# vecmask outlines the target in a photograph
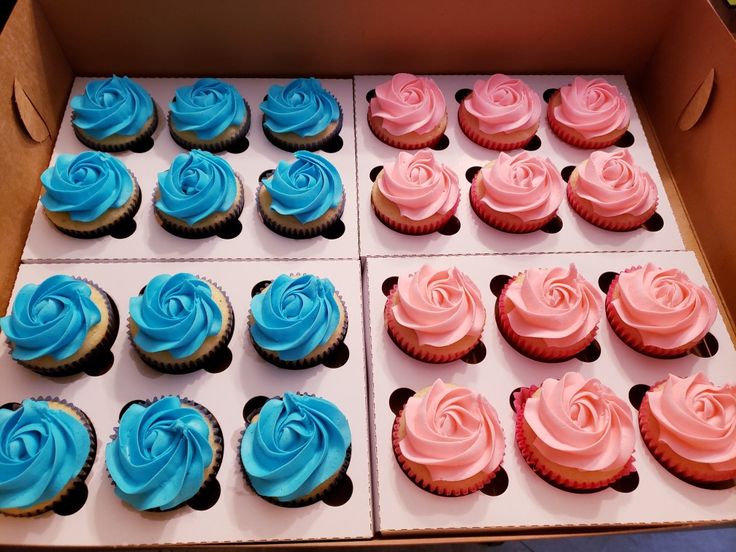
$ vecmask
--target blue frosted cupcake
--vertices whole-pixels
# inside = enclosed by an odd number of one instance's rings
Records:
[[[242,437],[240,447],[240,459],[247,483],[260,496],[274,504],[287,507],[306,506],[319,501],[337,485],[347,471],[351,455],[351,434],[348,421],[336,405],[322,398],[286,392],[283,396],[268,400],[259,411],[251,416]]]
[[[260,107],[264,114],[263,121],[263,131],[268,140],[278,147],[287,151],[307,150],[312,151],[320,149],[338,135],[342,127],[343,116],[341,107],[333,94],[323,88],[316,78],[298,78],[285,86],[274,85],[269,88],[268,93]]]
[[[22,404],[10,403],[0,408],[0,513],[13,516],[34,516],[58,508],[66,502],[65,513],[71,513],[83,505],[78,502],[76,507],[67,503],[75,499],[75,490],[83,484],[94,462],[96,451],[96,436],[92,424],[85,414],[75,406],[60,399],[25,399]]]
[[[14,300],[10,314],[0,319],[0,326],[7,339],[12,358],[22,365],[38,373],[49,376],[66,376],[95,368],[109,352],[118,332],[119,320],[117,309],[107,294],[95,284],[81,279],[63,275],[55,275],[38,284],[27,284],[22,287]]]
[[[216,480],[223,454],[223,436],[218,422],[206,408],[188,399],[174,396],[167,396],[147,401],[132,401],[124,410],[110,442],[106,445],[105,456],[106,467],[115,489],[115,495],[138,511],[167,511],[187,504],[200,510],[203,502],[212,502],[202,497],[209,494],[215,501],[220,492]]]
[[[215,284],[188,273],[179,273],[174,275],[158,275],[149,282],[139,295],[130,299],[129,336],[134,347],[144,362],[160,371],[167,373],[188,373],[215,363],[226,348],[232,336],[234,323],[234,312],[224,292]]]
[[[344,341],[348,326],[348,318],[343,301],[329,280],[310,275],[291,276],[282,274],[252,298],[248,323],[251,340],[257,352],[266,360],[280,367],[292,369],[308,368],[320,364]]]
[[[86,85],[84,93],[71,99],[73,129],[80,142],[93,149],[104,151],[119,151],[134,149],[152,136],[158,124],[158,117],[156,107],[151,97],[143,87],[127,77],[112,76],[111,78],[91,81]]]
[[[236,222],[242,211],[244,203],[244,195],[241,181],[226,160],[205,151],[194,150],[189,153],[178,155],[174,160],[169,170],[158,174],[158,185],[154,195],[155,215],[162,227],[174,235],[187,238],[202,238],[216,235]]]
[[[260,182],[256,195],[258,211],[265,225],[274,232],[286,237],[298,239],[312,238],[319,235],[332,226],[342,217],[345,204],[345,194],[340,175],[334,166],[322,156],[306,151],[299,151],[294,154],[296,160],[291,163],[280,161],[274,172]]]
[[[177,88],[173,102],[169,103],[169,132],[176,143],[187,149],[198,149],[214,152],[221,152],[245,137],[250,127],[250,108],[235,87],[217,79],[204,78],[196,81],[193,85]]]
[[[47,218],[62,232],[71,236],[81,238],[93,238],[110,234],[116,234],[132,224],[141,202],[141,190],[133,176],[121,161],[106,153],[86,151],[77,155],[60,155],[56,160],[55,164],[44,171],[41,176],[43,192],[40,200]]]

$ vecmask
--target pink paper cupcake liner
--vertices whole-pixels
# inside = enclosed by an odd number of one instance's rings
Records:
[[[480,177],[480,170],[474,178],[470,188],[470,202],[474,212],[484,223],[496,229],[510,233],[529,233],[540,229],[554,218],[557,214],[557,209],[546,217],[537,221],[524,222],[519,219],[519,223],[512,223],[508,221],[497,218],[493,211],[482,202],[477,190],[478,183],[476,182]]]
[[[527,139],[512,143],[507,143],[497,142],[490,139],[488,137],[477,132],[471,128],[467,119],[463,114],[463,110],[458,110],[458,121],[461,129],[468,138],[475,143],[485,148],[498,151],[507,151],[522,148],[530,142],[534,136],[534,133]]]
[[[410,356],[416,359],[424,362],[438,364],[451,362],[459,359],[471,351],[480,340],[481,336],[470,346],[457,352],[449,353],[432,353],[417,347],[403,336],[403,331],[407,331],[394,319],[392,308],[394,294],[398,291],[395,284],[388,296],[384,311],[384,317],[386,321],[389,335],[401,350]]]
[[[404,222],[397,221],[385,215],[372,204],[373,210],[379,220],[386,226],[397,232],[408,235],[426,235],[437,231],[444,227],[455,214],[459,204],[459,196],[455,204],[445,215],[433,222],[421,223],[417,221],[411,225]]]
[[[413,470],[410,462],[401,454],[399,432],[400,423],[403,413],[403,409],[395,419],[392,430],[392,443],[395,456],[404,473],[416,484],[422,488],[434,494],[445,496],[464,496],[476,492],[492,481],[500,469],[501,464],[485,478],[479,482],[462,489],[447,489],[439,482],[425,478]]]
[[[580,482],[571,480],[563,475],[556,473],[540,463],[541,459],[531,448],[526,440],[523,429],[525,404],[538,388],[538,386],[532,386],[528,388],[524,387],[514,394],[514,408],[516,412],[515,431],[516,441],[522,456],[531,469],[547,481],[571,489],[580,489],[578,490],[606,488],[618,480],[634,471],[634,461],[632,456],[627,462],[620,472],[613,476],[592,482]]]
[[[555,119],[552,111],[551,102],[547,112],[547,119],[551,128],[556,136],[570,145],[583,149],[601,149],[615,144],[620,138],[620,136],[605,141],[595,140],[585,140],[573,135]]]
[[[587,205],[580,202],[577,195],[568,183],[567,190],[567,196],[568,202],[573,209],[581,218],[594,225],[607,230],[616,231],[630,231],[640,227],[643,224],[653,215],[656,210],[656,203],[648,210],[643,214],[627,222],[615,217],[613,218],[608,218],[598,215]]]

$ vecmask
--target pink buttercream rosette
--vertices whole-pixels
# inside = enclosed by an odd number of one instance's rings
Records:
[[[687,378],[679,378],[671,374],[666,378],[654,384],[645,395],[639,409],[638,421],[642,437],[651,454],[669,471],[686,480],[705,483],[722,482],[736,479],[736,386],[717,388],[700,372]],[[652,392],[661,394],[656,406],[657,414],[653,412],[650,396]]]

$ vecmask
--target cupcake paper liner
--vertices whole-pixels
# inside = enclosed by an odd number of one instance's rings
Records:
[[[173,395],[180,400],[180,402],[196,409],[207,419],[214,435],[213,438],[214,442],[212,467],[211,472],[208,477],[204,480],[197,493],[188,499],[173,507],[165,510],[158,508],[147,509],[145,512],[170,512],[183,507],[193,498],[207,489],[215,482],[217,474],[221,466],[224,449],[224,440],[221,428],[218,421],[210,411],[202,405],[188,398],[177,395]],[[148,400],[142,400],[142,405],[146,407],[151,405],[156,401],[169,395],[160,395]],[[113,429],[113,433],[110,436],[110,442],[118,439],[119,425]],[[105,463],[105,469],[109,480],[113,487],[117,487],[114,480]],[[119,499],[126,504],[128,504],[123,499]]]
[[[251,112],[249,104],[244,100],[246,111],[246,115],[243,123],[237,133],[228,139],[211,142],[194,142],[187,140],[177,133],[173,126],[170,112],[167,116],[167,125],[172,139],[180,146],[185,149],[190,150],[198,149],[214,153],[226,151],[228,147],[242,140],[248,134],[251,124]]]
[[[319,365],[325,360],[344,342],[349,326],[348,312],[341,294],[336,292],[342,306],[345,320],[343,326],[339,335],[333,344],[321,353],[315,356],[311,354],[300,360],[290,361],[282,360],[276,352],[265,349],[259,346],[254,340],[250,331],[252,316],[250,309],[248,315],[248,333],[251,343],[258,354],[266,361],[278,367],[291,370],[298,370],[310,368]],[[263,293],[268,287],[264,287],[259,293]]]
[[[128,339],[144,363],[160,372],[170,374],[187,374],[205,368],[209,363],[218,358],[221,353],[228,347],[234,332],[234,312],[229,298],[222,288],[214,282],[206,278],[197,275],[197,278],[208,283],[216,288],[225,298],[227,303],[229,315],[229,319],[227,327],[223,336],[216,346],[211,349],[207,354],[188,361],[163,362],[149,356],[148,353],[138,346],[135,342],[131,333],[130,322],[129,317],[127,331]]]
[[[135,217],[140,208],[142,197],[142,193],[135,176],[129,172],[133,181],[133,193],[132,191],[133,200],[119,217],[115,220],[102,226],[87,230],[76,230],[62,227],[49,220],[58,230],[67,235],[75,238],[84,239],[90,239],[104,236],[112,234],[116,229],[126,224]]]
[[[471,207],[475,213],[483,222],[492,227],[505,232],[521,234],[536,231],[540,229],[552,220],[557,214],[557,209],[542,219],[525,222],[517,218],[518,223],[498,218],[490,208],[483,203],[477,189],[480,184],[478,181],[480,172],[474,177],[469,194]]]
[[[242,447],[242,442],[245,432],[244,428],[240,433],[240,437],[238,444],[237,453],[241,472],[248,487],[258,496],[262,499],[276,506],[287,508],[299,508],[311,505],[320,502],[334,490],[345,476],[351,460],[352,452],[352,445],[349,445],[345,454],[345,459],[342,465],[339,469],[335,478],[326,488],[308,499],[300,499],[284,502],[279,500],[274,497],[261,496],[254,488],[242,460],[242,456],[240,452]],[[316,396],[311,394],[298,393],[296,394],[303,395]]]
[[[480,133],[471,128],[465,109],[458,109],[458,121],[461,129],[466,136],[475,143],[487,149],[499,151],[507,151],[522,148],[531,141],[535,134],[534,132],[526,139],[510,143],[498,142],[491,139],[486,135]]]
[[[725,471],[720,474],[709,471],[698,469],[698,462],[676,457],[676,453],[663,446],[654,433],[650,425],[651,412],[648,395],[646,393],[639,409],[638,418],[641,435],[649,451],[661,465],[676,476],[686,481],[694,484],[701,483],[712,483],[727,482],[736,478],[736,470]],[[650,387],[654,388],[662,384],[667,380],[661,380]]]
[[[475,348],[482,336],[478,336],[476,341],[470,346],[456,352],[451,352],[445,353],[439,352],[439,347],[437,352],[431,352],[416,346],[407,339],[402,333],[408,330],[413,331],[402,326],[396,321],[392,311],[393,298],[399,287],[395,284],[389,294],[384,310],[384,318],[387,324],[387,328],[389,335],[397,346],[406,354],[415,359],[428,363],[437,364],[448,363],[460,359]]]
[[[592,343],[598,331],[598,325],[582,340],[573,346],[559,347],[543,346],[528,342],[526,338],[516,333],[511,326],[505,306],[505,299],[508,287],[516,280],[512,278],[507,282],[497,300],[495,308],[495,318],[500,332],[506,341],[518,352],[532,359],[544,362],[560,362],[574,357]]]
[[[90,449],[87,457],[80,471],[65,487],[60,494],[43,504],[38,508],[28,508],[19,513],[12,513],[0,510],[0,514],[12,517],[31,517],[39,515],[54,509],[59,504],[63,503],[68,495],[74,493],[78,487],[83,485],[90,472],[95,460],[97,448],[97,437],[96,432],[92,423],[88,416],[80,409],[72,403],[58,397],[46,396],[41,397],[33,397],[32,400],[39,401],[43,401],[61,404],[73,410],[88,432],[90,439]]]
[[[399,429],[404,410],[403,408],[396,417],[392,429],[392,444],[395,457],[405,474],[417,485],[426,491],[439,496],[455,497],[456,496],[465,496],[480,490],[487,484],[492,481],[501,468],[501,464],[481,481],[462,489],[446,489],[440,482],[424,478],[413,470],[410,462],[402,454],[400,447]]]
[[[403,221],[399,221],[387,216],[374,206],[376,205],[371,201],[373,210],[377,217],[384,225],[393,230],[406,235],[426,235],[437,231],[444,227],[456,213],[459,203],[459,195],[458,199],[453,207],[445,214],[440,218],[433,222],[412,221],[411,224]]]
[[[259,199],[261,190],[264,185],[260,183],[256,192],[256,207],[261,219],[266,227],[273,232],[287,238],[298,239],[310,239],[321,235],[322,233],[340,220],[343,214],[345,206],[345,193],[343,192],[340,204],[336,208],[326,211],[328,212],[332,211],[331,216],[326,219],[322,224],[312,228],[306,228],[302,226],[293,227],[284,225],[279,222],[270,216],[270,209],[264,209]],[[293,217],[296,224],[299,224],[297,219]]]
[[[614,293],[618,284],[619,276],[617,275],[610,284],[605,303],[605,309],[607,318],[611,327],[619,338],[628,346],[638,352],[652,357],[665,359],[681,357],[687,355],[690,350],[703,338],[707,331],[697,339],[682,346],[671,349],[666,349],[659,347],[644,344],[641,339],[638,333],[623,322],[612,302],[614,298]],[[626,269],[624,272],[630,272],[642,267],[639,266]]]
[[[339,110],[339,116],[336,128],[331,132],[320,138],[316,138],[310,142],[302,144],[296,144],[280,137],[282,133],[276,133],[265,127],[266,117],[263,117],[262,129],[265,136],[272,144],[278,148],[288,152],[295,152],[300,150],[315,151],[320,149],[336,137],[341,132],[343,124],[343,110],[340,103],[331,92],[330,94],[337,103]]]
[[[105,144],[98,142],[82,133],[73,123],[74,119],[72,115],[72,126],[77,139],[84,145],[94,150],[108,152],[120,152],[128,150],[150,138],[154,133],[158,125],[159,116],[158,115],[158,108],[154,102],[153,114],[149,123],[138,135],[131,136],[129,141],[117,144]]]
[[[556,486],[561,486],[572,490],[601,489],[609,486],[618,480],[634,471],[634,460],[632,456],[618,473],[613,476],[592,482],[581,482],[572,480],[551,470],[542,464],[543,460],[533,451],[527,442],[523,429],[525,404],[538,388],[536,385],[528,388],[524,387],[514,394],[514,407],[516,412],[515,431],[516,441],[522,456],[532,470],[547,482]]]
[[[583,149],[601,149],[613,145],[619,140],[626,130],[626,128],[612,138],[607,140],[593,139],[582,139],[570,133],[567,128],[561,125],[554,117],[551,99],[549,105],[547,112],[547,119],[551,128],[556,136],[565,142],[575,147]]]
[[[589,205],[582,202],[569,183],[566,191],[568,202],[574,211],[583,219],[592,224],[605,230],[621,232],[634,230],[640,227],[655,213],[657,205],[656,203],[648,210],[643,214],[635,217],[634,215],[626,215],[631,218],[627,221],[619,217],[604,217],[595,213]]]
[[[95,288],[100,293],[104,300],[109,314],[109,321],[107,329],[103,337],[98,344],[83,356],[77,360],[53,367],[41,367],[34,365],[32,361],[22,361],[16,360],[19,364],[41,375],[52,377],[60,377],[72,375],[84,372],[87,368],[93,365],[98,361],[100,356],[109,352],[117,336],[119,325],[119,314],[116,306],[107,293],[94,283],[84,278],[76,278]],[[8,344],[12,352],[12,344],[8,339]]]
[[[185,221],[175,222],[180,220],[169,216],[165,218],[159,214],[159,210],[155,205],[158,186],[154,192],[153,201],[157,222],[168,232],[178,237],[189,239],[200,239],[215,236],[221,230],[237,221],[241,214],[244,206],[245,196],[241,178],[239,174],[235,173],[239,193],[235,203],[231,206],[227,215],[218,222],[210,225],[196,228],[187,225]]]
[[[397,149],[412,150],[427,148],[430,148],[436,144],[441,140],[445,129],[436,136],[431,136],[426,140],[420,142],[407,144],[398,137],[389,134],[380,126],[368,112],[368,120],[369,126],[375,136],[384,143]],[[435,133],[434,129],[431,133]]]

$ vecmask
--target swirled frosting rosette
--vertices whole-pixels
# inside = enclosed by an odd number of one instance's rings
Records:
[[[194,150],[189,153],[177,155],[168,170],[158,174],[158,184],[154,197],[156,218],[166,230],[181,237],[198,238],[212,236],[236,220],[242,211],[244,200],[244,196],[241,182],[227,161],[206,151]]]
[[[307,368],[321,363],[346,337],[348,322],[344,305],[331,281],[311,275],[289,275],[281,274],[252,299],[248,324],[253,345],[262,357],[272,363],[285,368]]]
[[[649,174],[635,164],[631,154],[625,150],[617,150],[612,152],[596,151],[571,174],[567,190],[568,201],[573,209],[588,222],[605,229],[620,231],[632,230],[640,226],[655,213],[658,200],[657,188]]]
[[[263,127],[264,134],[276,146],[287,151],[307,150],[314,151],[321,148],[338,135],[342,127],[342,108],[332,93],[322,87],[320,81],[314,78],[298,78],[285,85],[271,85],[264,101],[259,107],[264,112]]]
[[[76,155],[60,155],[52,166],[45,170],[41,176],[43,191],[40,201],[49,220],[61,231],[75,237],[91,238],[110,233],[123,224],[129,222],[137,212],[141,201],[141,192],[132,175],[121,161],[107,153],[86,151]]]
[[[273,231],[286,237],[295,238],[308,238],[315,237],[338,221],[342,215],[345,204],[345,194],[342,180],[335,166],[324,157],[308,151],[296,151],[294,162],[280,161],[272,174],[262,180],[257,192],[257,207],[264,224]]]
[[[503,289],[497,301],[497,323],[502,334],[511,345],[526,356],[543,361],[557,361],[572,357],[587,347],[595,339],[603,308],[603,299],[596,288],[580,274],[573,263],[566,268],[560,267],[545,269],[528,269],[510,280]]]
[[[391,146],[404,149],[419,149],[435,145],[441,138],[447,126],[447,113],[445,100],[442,92],[434,81],[428,77],[419,77],[406,73],[398,73],[389,80],[376,86],[375,95],[369,102],[368,119],[369,125],[374,134],[382,141]]]
[[[389,334],[396,344],[407,354],[422,361],[433,363],[451,362],[460,358],[472,350],[480,340],[485,322],[486,314],[479,289],[469,277],[456,268],[437,269],[425,264],[416,273],[399,277],[398,282],[390,292],[385,309],[385,316]]]
[[[233,332],[234,317],[231,305],[224,293],[215,284],[188,273],[179,273],[172,275],[158,275],[147,284],[141,294],[130,299],[129,333],[132,343],[143,360],[160,371],[172,373],[190,372],[207,366],[228,344]]]
[[[118,77],[114,75],[111,78],[91,81],[87,84],[83,93],[72,98],[70,103],[72,110],[72,125],[79,140],[88,147],[104,151],[121,151],[130,148],[142,140],[151,136],[156,128],[158,120],[155,104],[148,93],[138,84],[127,77]]]
[[[666,379],[653,385],[645,395],[639,410],[639,423],[642,436],[652,454],[670,471],[687,480],[698,482],[726,482],[736,480],[736,385],[716,386],[701,371],[691,376],[684,378],[669,374]]]
[[[596,379],[587,379],[577,372],[568,372],[559,379],[546,379],[540,387],[523,388],[514,394],[514,407],[516,411],[516,440],[522,455],[532,469],[545,479],[555,484],[574,489],[593,489],[605,487],[633,471],[633,456],[636,434],[635,424],[628,404]]]
[[[555,217],[564,193],[564,183],[558,171],[549,159],[532,156],[527,151],[512,155],[502,152],[497,159],[482,167],[474,177],[470,190],[470,202],[475,213],[487,224],[503,231],[514,233],[523,233],[538,230]]]
[[[74,406],[58,399],[25,399],[16,409],[0,408],[0,513],[17,516],[37,515],[52,509],[63,501],[76,485],[84,481],[93,463],[96,449],[94,429],[85,414]]]
[[[167,396],[150,401],[133,402],[123,413],[111,441],[105,447],[105,462],[117,496],[137,510],[144,511],[165,511],[181,506],[203,490],[216,476],[222,457],[222,433],[216,420],[206,408],[190,400],[174,396]]]
[[[444,383],[441,379],[437,379],[432,386],[422,389],[409,399],[394,423],[392,436],[395,454],[402,468],[412,480],[425,489],[436,494],[451,496],[465,495],[477,491],[493,479],[500,467],[505,451],[504,435],[497,414],[486,398],[471,389]]]
[[[181,87],[176,90],[174,99],[169,105],[169,128],[172,138],[180,145],[188,149],[202,149],[212,152],[223,151],[236,141],[246,135],[250,125],[250,111],[248,105],[234,86],[214,78],[204,78],[196,81],[193,85]]]
[[[527,144],[536,133],[541,115],[541,102],[539,96],[522,80],[501,74],[495,74],[486,80],[477,80],[474,84],[472,91],[461,103],[458,113],[459,124],[466,136],[479,145],[493,150],[508,150],[520,148]]]
[[[407,234],[427,234],[438,230],[444,226],[456,212],[459,201],[460,191],[457,175],[445,165],[437,161],[430,150],[422,150],[415,153],[401,152],[394,161],[387,163],[377,177],[373,186],[371,197],[372,205],[377,216],[385,225],[397,231]]]
[[[248,483],[257,494],[273,503],[284,506],[305,506],[321,500],[339,481],[347,470],[351,451],[351,434],[348,421],[336,405],[329,401],[318,397],[287,392],[283,396],[268,400],[247,426],[242,437],[240,448],[240,458]]]
[[[564,86],[552,95],[549,101],[547,115],[551,128],[558,137],[571,145],[582,148],[603,148],[614,144],[628,129],[630,118],[628,103],[624,96],[615,86],[600,78],[588,80],[576,76],[571,84]]]
[[[0,318],[0,326],[8,341],[12,358],[27,368],[42,374],[52,376],[69,375],[83,371],[104,351],[108,351],[116,336],[118,328],[118,313],[113,310],[108,295],[95,285],[81,279],[63,275],[53,275],[39,284],[26,284],[19,291],[13,303],[11,312],[7,316]]]
[[[674,357],[684,355],[706,336],[716,317],[717,309],[714,297],[705,286],[700,286],[691,281],[686,274],[677,268],[663,269],[650,263],[642,267],[632,267],[619,274],[610,285],[606,301],[606,312],[609,322],[616,333],[627,345],[640,352],[655,357]]]

